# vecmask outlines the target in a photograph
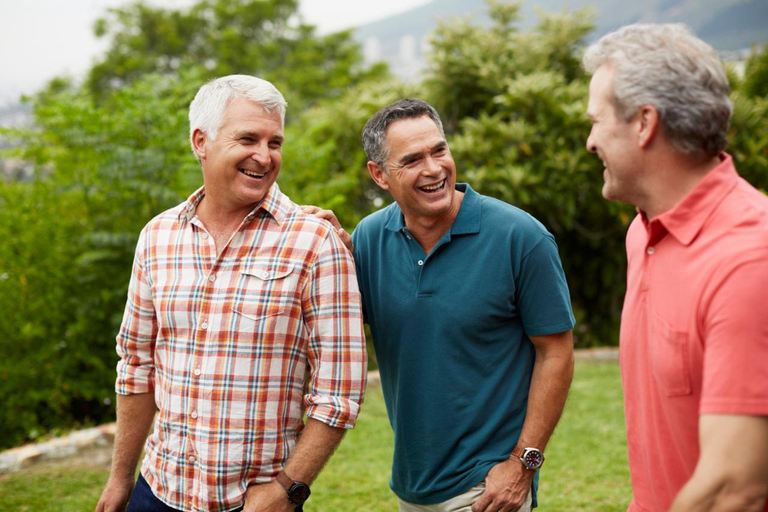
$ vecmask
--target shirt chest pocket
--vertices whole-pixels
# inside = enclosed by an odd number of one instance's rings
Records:
[[[291,263],[274,263],[249,266],[240,270],[237,294],[233,306],[233,312],[242,318],[254,321],[258,321],[265,318],[286,314],[299,302],[300,298],[298,287],[298,274]]]
[[[689,337],[687,332],[675,328],[658,315],[654,315],[651,320],[651,326],[649,341],[651,345],[649,348],[652,371],[660,391],[665,395],[670,397],[691,395],[692,391],[692,381],[691,377]]]

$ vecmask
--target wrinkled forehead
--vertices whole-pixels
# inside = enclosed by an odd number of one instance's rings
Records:
[[[612,103],[613,97],[613,91],[614,69],[609,65],[603,65],[596,70],[590,81],[589,88],[589,93],[587,113],[590,117],[597,114],[599,110],[606,108],[607,104]]]
[[[434,121],[427,116],[423,116],[414,118],[399,119],[388,126],[386,134],[390,149],[423,146],[424,144],[433,145],[439,142],[445,142],[444,138],[442,134]]]
[[[281,114],[278,109],[269,109],[260,103],[244,97],[238,97],[228,103],[223,113],[221,127],[236,124],[268,123],[275,130],[282,131],[283,125]]]

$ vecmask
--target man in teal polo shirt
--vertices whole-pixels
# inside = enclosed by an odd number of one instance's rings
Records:
[[[370,173],[375,182],[390,193],[396,202],[362,220],[352,236],[359,283],[363,298],[365,319],[371,329],[389,418],[396,437],[390,486],[399,498],[400,511],[458,511],[487,512],[527,510],[536,505],[537,470],[543,460],[542,453],[563,409],[573,372],[572,330],[574,323],[568,289],[553,237],[536,219],[511,205],[478,194],[466,184],[456,183],[456,170],[437,112],[422,100],[404,99],[382,109],[368,121],[362,133]],[[331,212],[317,212],[340,227]],[[349,243],[349,234],[339,232]]]

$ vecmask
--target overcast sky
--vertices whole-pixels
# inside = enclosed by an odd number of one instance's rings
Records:
[[[17,100],[21,94],[33,92],[54,76],[67,74],[79,77],[88,69],[95,56],[105,49],[104,42],[96,40],[92,34],[92,24],[109,7],[127,3],[123,0],[0,0],[0,106]],[[371,22],[425,4],[428,0],[300,0],[300,11],[307,22],[317,26],[322,34]],[[178,8],[193,4],[195,0],[150,0],[152,4]]]

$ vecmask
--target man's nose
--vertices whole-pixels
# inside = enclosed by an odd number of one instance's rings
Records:
[[[593,133],[594,129],[593,127],[590,131],[590,132],[586,141],[586,150],[592,153],[596,153],[597,151],[596,147],[594,143],[594,138]]]
[[[254,149],[251,157],[254,161],[263,166],[268,166],[270,162],[271,158],[268,146],[265,144],[258,144]]]
[[[425,161],[424,171],[430,173],[436,173],[441,171],[441,166],[435,157],[430,155],[425,158],[424,163]]]

